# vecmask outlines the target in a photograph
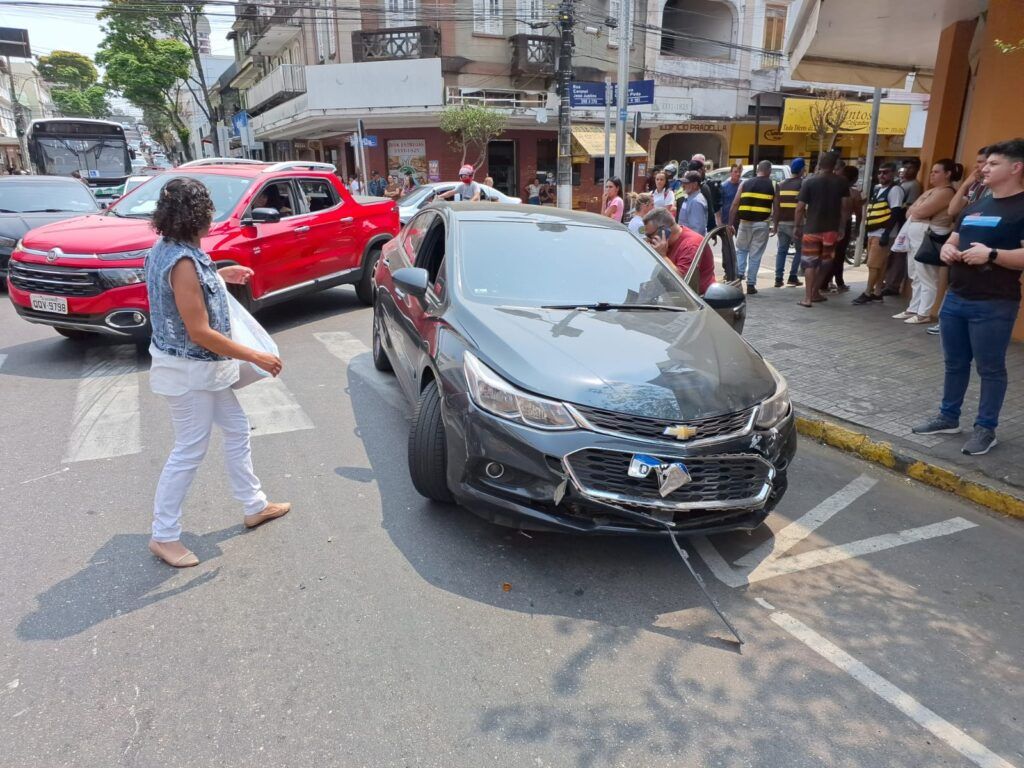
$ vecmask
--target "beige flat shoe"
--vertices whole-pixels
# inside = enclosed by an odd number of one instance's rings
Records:
[[[175,568],[184,568],[196,566],[200,562],[198,558],[193,552],[186,550],[184,554],[176,557],[167,554],[160,545],[161,544],[150,539],[149,546],[149,550],[157,557],[168,565]]]
[[[283,516],[291,510],[291,503],[268,503],[264,510],[257,514],[253,515],[245,515],[244,522],[246,528],[255,528],[269,521]]]

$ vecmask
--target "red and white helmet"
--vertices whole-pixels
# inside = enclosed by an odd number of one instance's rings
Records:
[[[459,177],[463,180],[472,179],[474,175],[474,167],[469,164],[462,166],[459,172]]]

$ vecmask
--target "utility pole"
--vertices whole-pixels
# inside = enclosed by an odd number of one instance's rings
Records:
[[[571,104],[572,58],[574,43],[574,21],[573,0],[564,0],[559,8],[559,22],[561,34],[561,40],[558,64],[559,112],[558,166],[557,171],[557,203],[559,208],[572,210],[572,157],[571,134]]]
[[[631,0],[620,0],[619,35],[617,103],[615,174],[623,181],[624,188],[632,189],[632,182],[626,178],[627,165],[626,156],[626,126],[628,117],[630,54],[632,31],[631,27],[632,13]]]
[[[881,88],[875,86],[873,94],[872,108],[867,149],[866,165],[861,176],[863,197],[866,202],[865,211],[870,203],[873,187],[875,152],[875,146],[877,139],[878,124],[881,102]],[[867,217],[858,212],[860,220],[859,232],[855,250],[855,257],[854,266],[859,267],[862,262],[867,229]]]
[[[610,131],[612,104],[612,82],[610,77],[605,77],[605,106],[604,129],[604,159],[602,184],[606,183],[610,177]]]
[[[31,163],[27,149],[27,122],[24,115],[24,109],[19,100],[10,56],[6,57],[6,65],[9,78],[10,97],[12,110],[15,122],[15,130],[19,143],[22,167],[27,170],[31,170]]]

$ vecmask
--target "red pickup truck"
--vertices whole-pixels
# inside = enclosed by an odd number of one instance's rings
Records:
[[[149,314],[143,266],[156,237],[150,220],[163,185],[178,175],[199,179],[209,188],[215,209],[213,223],[202,247],[218,265],[241,264],[255,270],[248,286],[230,286],[239,301],[253,310],[337,285],[354,284],[360,301],[372,303],[372,273],[382,248],[400,229],[397,205],[389,199],[352,196],[328,164],[308,162],[263,163],[214,157],[186,164],[143,183],[102,213],[79,217],[29,231],[13,250],[8,276],[8,293],[19,315],[28,321],[48,325],[66,337],[78,339],[101,333],[141,341],[149,337]]]

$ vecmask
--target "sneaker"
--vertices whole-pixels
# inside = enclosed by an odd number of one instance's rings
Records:
[[[776,279],[774,285],[775,288],[782,288],[784,285],[783,281],[779,279]]]
[[[894,315],[893,314],[893,319],[902,320],[906,320],[917,315],[907,311],[903,311]]]
[[[916,315],[916,314],[903,321],[907,324],[922,324],[931,323],[931,318],[927,316]]]
[[[802,287],[803,283],[799,279],[794,277],[790,277],[787,281],[787,285],[795,287]]]
[[[926,329],[926,333],[930,335],[936,335],[936,336],[940,334],[940,324],[936,324],[931,326]]]
[[[900,291],[890,288],[884,288],[881,292],[881,297],[888,296],[897,296],[902,295]]]
[[[912,433],[921,435],[942,434],[957,434],[961,432],[959,423],[941,414],[939,414],[928,421],[912,428]]]
[[[851,302],[855,305],[865,305],[870,303],[876,300],[880,300],[882,297],[877,297],[872,294],[865,293],[863,293]]]
[[[758,293],[756,286],[752,284],[748,284],[747,289],[747,295],[754,295]]]
[[[984,455],[998,443],[993,430],[983,427],[975,425],[972,436],[962,448],[962,453],[968,455]]]
[[[844,284],[842,285],[838,285],[836,289],[837,294],[838,293],[843,293],[847,292],[851,289],[848,285]]]

